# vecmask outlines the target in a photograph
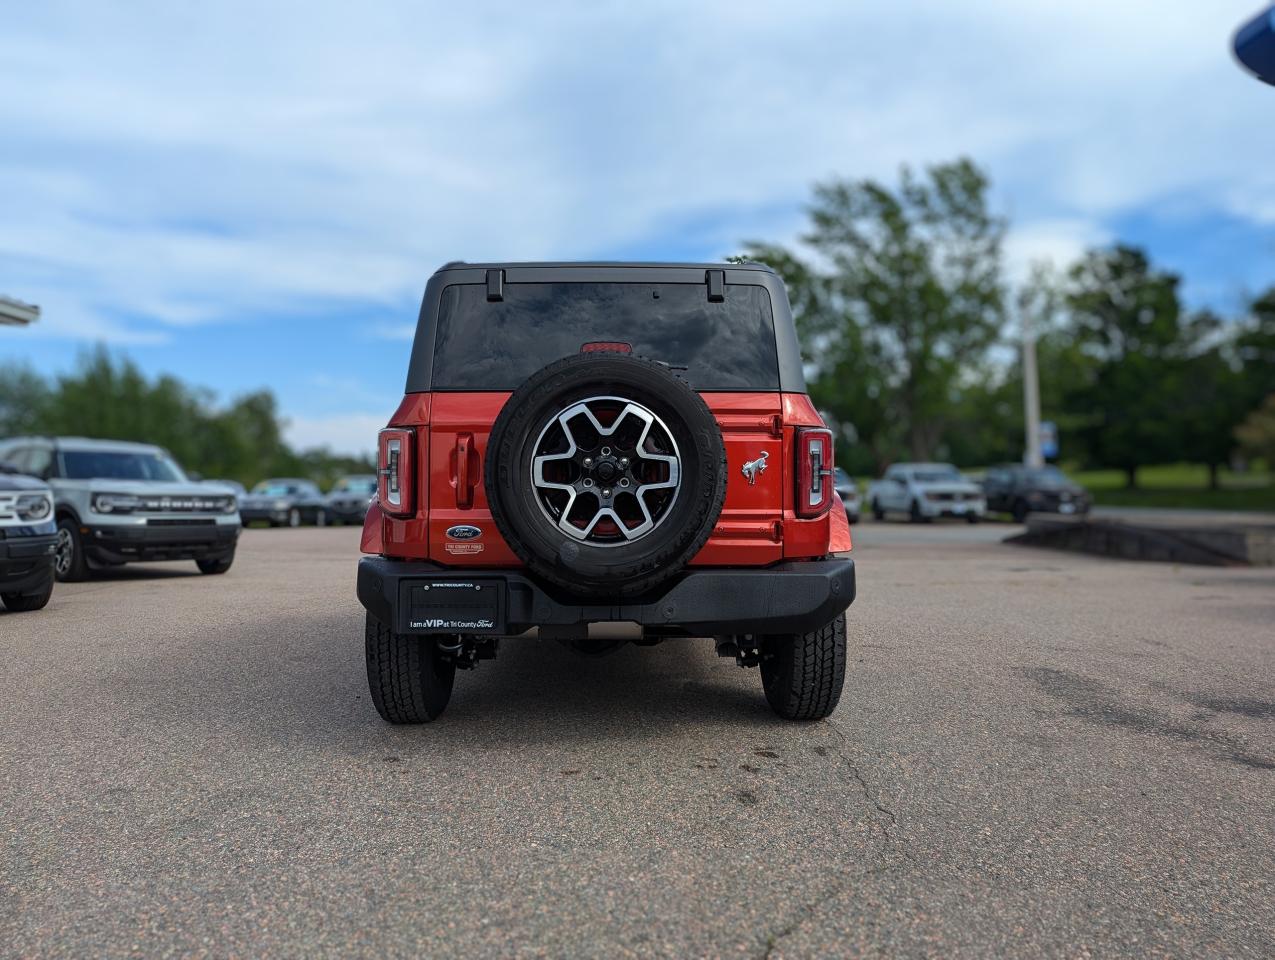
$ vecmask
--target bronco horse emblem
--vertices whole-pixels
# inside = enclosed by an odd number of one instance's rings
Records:
[[[766,469],[768,456],[768,452],[762,452],[758,458],[754,460],[745,462],[742,467],[742,472],[750,485],[754,485],[758,476]]]

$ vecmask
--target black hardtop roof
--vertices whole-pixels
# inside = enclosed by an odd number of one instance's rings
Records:
[[[454,270],[521,269],[548,270],[557,269],[571,270],[595,268],[609,270],[619,269],[628,270],[657,270],[680,269],[703,271],[712,269],[725,270],[753,270],[774,274],[773,269],[763,263],[751,262],[738,263],[716,262],[607,261],[596,260],[578,261],[518,261],[468,262],[459,260],[449,262],[437,269],[436,274]]]

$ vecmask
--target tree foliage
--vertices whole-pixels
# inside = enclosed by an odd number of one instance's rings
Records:
[[[327,486],[341,473],[373,471],[374,465],[368,460],[338,456],[322,449],[296,452],[286,444],[275,398],[267,389],[245,394],[220,407],[211,391],[189,386],[169,375],[148,379],[129,358],[116,358],[100,347],[82,357],[75,371],[49,382],[23,367],[0,368],[0,436],[35,434],[84,436],[154,443],[167,449],[184,467],[205,477],[236,480],[248,485],[270,475],[305,476]]]
[[[931,167],[920,175],[904,167],[896,186],[876,182],[836,180],[817,185],[810,213],[811,229],[802,239],[809,252],[804,256],[777,245],[749,243],[746,255],[774,267],[788,285],[803,344],[812,397],[840,425],[844,436],[869,453],[876,468],[902,455],[926,460],[940,453],[944,434],[959,429],[954,403],[959,400],[963,378],[985,358],[1001,327],[1005,308],[1000,249],[1005,224],[988,211],[988,179],[971,161],[963,160]]]

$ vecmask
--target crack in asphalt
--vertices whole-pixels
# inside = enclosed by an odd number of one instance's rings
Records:
[[[819,909],[847,888],[851,881],[880,875],[898,865],[887,862],[895,849],[906,860],[915,863],[915,859],[899,842],[895,832],[898,826],[898,817],[873,794],[857,765],[844,752],[851,744],[850,739],[829,720],[822,721],[843,746],[835,752],[835,756],[846,769],[869,805],[880,815],[872,819],[881,833],[881,844],[869,869],[852,875],[845,875],[830,885],[803,907],[783,926],[766,934],[764,951],[759,955],[760,960],[769,960],[782,942],[798,930],[816,914]]]

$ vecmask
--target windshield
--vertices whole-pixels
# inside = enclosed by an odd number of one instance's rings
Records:
[[[253,494],[278,497],[309,494],[315,492],[316,488],[304,484],[286,483],[275,481],[262,481],[253,488]]]
[[[177,464],[167,457],[154,453],[126,451],[86,451],[64,450],[59,453],[63,478],[77,480],[107,479],[170,482],[184,482],[186,478]]]
[[[964,482],[963,476],[953,467],[940,467],[914,471],[914,478],[917,482],[926,483],[935,483]]]
[[[362,477],[358,478],[344,478],[338,481],[331,492],[336,493],[350,492],[371,495],[376,492],[377,482],[374,477]]]
[[[634,354],[686,368],[688,381],[699,390],[778,390],[778,364],[773,317],[768,292],[758,285],[728,284],[724,302],[709,302],[703,284],[613,283],[522,283],[505,285],[502,301],[488,302],[485,285],[451,284],[442,292],[434,351],[434,388],[441,390],[513,390],[531,375],[554,360],[579,353],[585,343],[618,342],[630,345]]]
[[[1029,483],[1040,486],[1059,486],[1068,485],[1070,482],[1064,473],[1056,467],[1045,467],[1026,470],[1026,478]]]

